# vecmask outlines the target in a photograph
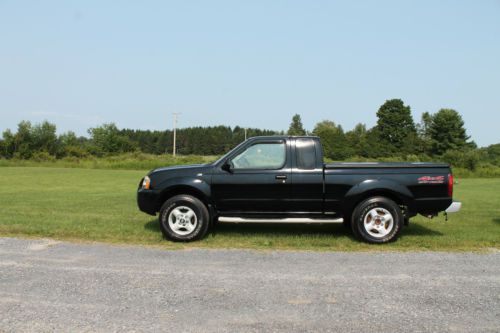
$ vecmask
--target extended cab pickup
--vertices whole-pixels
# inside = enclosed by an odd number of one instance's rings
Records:
[[[383,243],[395,240],[411,217],[420,214],[431,217],[441,212],[457,212],[462,204],[452,201],[453,177],[449,165],[432,163],[324,163],[320,140],[316,137],[271,136],[249,138],[212,164],[180,166],[155,169],[140,181],[137,196],[138,205],[141,211],[154,215],[159,212],[160,229],[168,239],[179,241],[189,241],[202,238],[215,222],[289,222],[320,223],[342,222],[351,227],[356,237],[369,243]]]

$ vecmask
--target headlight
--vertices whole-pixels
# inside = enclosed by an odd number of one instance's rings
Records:
[[[145,176],[142,183],[142,188],[145,189],[150,189],[150,178],[147,176]]]

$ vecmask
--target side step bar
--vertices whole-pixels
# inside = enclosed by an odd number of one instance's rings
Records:
[[[343,218],[333,219],[323,219],[301,218],[250,218],[230,217],[226,217],[222,216],[217,219],[221,223],[301,223],[306,224],[313,223],[317,224],[328,223],[343,223]]]

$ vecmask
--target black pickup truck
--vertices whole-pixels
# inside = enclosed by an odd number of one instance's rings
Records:
[[[204,237],[215,222],[334,223],[343,223],[351,227],[355,236],[369,243],[385,243],[396,239],[410,218],[418,214],[431,217],[443,211],[448,213],[459,211],[461,204],[452,200],[453,178],[449,165],[432,163],[324,163],[320,140],[316,137],[271,136],[249,138],[212,164],[180,166],[155,169],[140,181],[137,196],[138,205],[141,211],[154,215],[159,212],[159,219],[162,231],[167,238],[176,241],[190,241]]]

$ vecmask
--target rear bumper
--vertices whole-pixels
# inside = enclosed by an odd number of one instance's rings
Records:
[[[414,204],[409,206],[409,210],[420,214],[425,216],[430,215],[434,215],[440,212],[444,211],[454,203],[451,197],[431,197],[429,198],[423,198],[415,199]]]
[[[460,211],[461,207],[462,207],[462,203],[460,202],[452,202],[452,204],[444,211],[447,213],[454,213]]]
[[[158,210],[158,205],[159,193],[153,190],[147,190],[142,188],[137,191],[137,202],[138,206],[141,211],[154,216]]]

